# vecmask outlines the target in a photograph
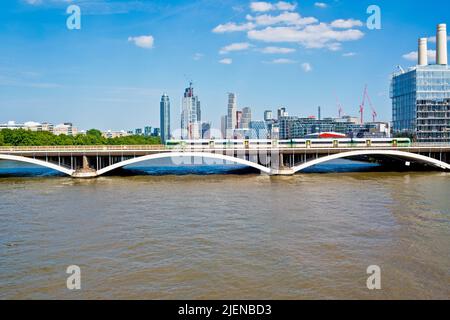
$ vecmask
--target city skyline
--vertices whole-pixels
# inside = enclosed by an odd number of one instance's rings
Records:
[[[82,10],[82,30],[69,31],[65,26],[67,1],[34,1],[20,0],[7,3],[0,14],[2,30],[0,34],[4,49],[0,54],[0,81],[2,122],[13,120],[24,122],[29,120],[59,122],[72,121],[84,128],[97,127],[103,130],[143,127],[147,125],[159,127],[159,100],[164,91],[172,98],[172,125],[180,123],[181,100],[180,91],[190,79],[194,80],[197,92],[202,98],[204,117],[216,128],[220,128],[220,119],[227,107],[226,92],[235,92],[239,98],[239,108],[250,107],[256,119],[262,119],[263,111],[286,106],[290,113],[307,117],[317,114],[317,107],[321,105],[323,117],[338,116],[338,99],[346,114],[357,115],[364,87],[367,83],[380,120],[391,121],[391,105],[389,97],[389,77],[398,64],[406,68],[415,64],[417,56],[415,45],[418,36],[432,37],[436,23],[445,22],[445,9],[436,12],[409,2],[407,7],[398,2],[379,1],[382,12],[382,30],[368,30],[365,25],[369,2],[363,1],[357,5],[336,1],[324,2],[327,7],[318,8],[312,0],[283,6],[271,1],[269,8],[258,8],[253,2],[229,1],[218,3],[207,1],[173,1],[168,4],[163,1],[156,1],[151,4],[140,1],[74,1]],[[299,30],[315,26],[327,26],[338,39],[322,39],[318,33],[308,41],[284,42],[277,43],[261,34],[262,30],[292,31],[292,24],[305,23]],[[429,51],[434,51],[434,43],[430,40]],[[354,34],[350,39],[344,36],[349,33]],[[172,50],[182,46],[184,50]],[[450,5],[443,1],[444,8]]]

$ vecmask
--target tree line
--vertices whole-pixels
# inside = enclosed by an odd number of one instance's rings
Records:
[[[59,135],[55,135],[50,132],[37,132],[21,129],[4,129],[0,131],[0,146],[48,146],[93,145],[156,145],[161,144],[160,137],[134,135],[112,138],[107,138],[103,137],[101,131],[94,129],[87,131],[86,134],[80,134],[75,136]]]

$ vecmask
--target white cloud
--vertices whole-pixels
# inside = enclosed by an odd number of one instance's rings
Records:
[[[257,40],[266,42],[279,43],[285,42],[292,43],[299,43],[308,48],[326,48],[335,51],[340,49],[340,42],[351,41],[355,41],[361,39],[365,34],[359,30],[354,29],[342,30],[335,30],[325,23],[321,23],[317,25],[309,25],[302,29],[291,27],[270,27],[260,30],[252,30],[248,32],[248,37],[253,40]]]
[[[260,26],[268,26],[278,24],[301,26],[311,24],[317,23],[319,21],[313,17],[304,17],[300,16],[300,14],[292,12],[286,12],[279,15],[275,16],[265,14],[254,17],[250,15],[247,15],[246,19],[252,21]]]
[[[297,4],[293,3],[286,2],[282,1],[279,2],[275,4],[276,9],[286,11],[292,11],[296,9],[297,8]]]
[[[256,2],[251,2],[250,7],[252,11],[257,12],[266,12],[275,10],[286,11],[291,11],[295,10],[297,6],[296,4],[283,1],[280,1],[274,4],[268,2],[258,1]]]
[[[224,47],[218,52],[221,54],[226,54],[230,52],[247,50],[248,49],[251,47],[250,43],[246,42],[242,42],[244,43],[234,43]]]
[[[329,6],[325,3],[321,2],[317,2],[313,5],[315,5],[315,7],[324,9],[328,7]]]
[[[204,54],[200,53],[195,53],[193,57],[194,60],[196,61],[201,60],[204,56]]]
[[[252,29],[256,26],[252,23],[248,23],[238,24],[231,22],[230,23],[222,24],[219,25],[213,29],[214,34],[215,33],[227,33],[234,32],[247,31]]]
[[[346,19],[339,19],[332,22],[331,25],[333,28],[348,29],[356,27],[362,27],[363,25],[363,24],[360,20],[350,19],[344,20]]]
[[[349,53],[345,53],[341,56],[346,57],[352,57],[358,55],[356,53],[352,52],[347,52]]]
[[[42,1],[40,0],[25,0],[26,3],[32,5],[38,5],[42,3]]]
[[[407,60],[412,61],[418,61],[418,52],[416,51],[414,51],[403,55],[402,57]],[[434,50],[428,50],[427,55],[430,62],[434,62],[436,58],[436,51]]]
[[[256,14],[246,14],[246,21],[241,23],[229,22],[225,24],[221,24],[212,30],[215,33],[221,33],[241,31],[245,31],[249,40],[255,40],[273,44],[284,43],[295,43],[309,49],[320,49],[324,48],[333,51],[337,51],[342,50],[343,42],[361,40],[365,34],[361,28],[364,25],[362,21],[354,19],[338,19],[331,22],[320,22],[316,17],[303,17],[299,12],[292,12],[297,7],[297,3],[280,1],[274,3],[262,1],[253,1],[250,5],[251,10]],[[329,5],[324,2],[316,2],[315,5],[323,8]],[[223,48],[220,52],[222,54],[232,51],[227,48]],[[256,49],[264,53],[272,53],[270,50]],[[283,11],[275,14],[272,11]],[[273,52],[276,53],[286,53],[284,52]]]
[[[292,48],[288,48],[280,47],[269,46],[262,49],[260,51],[265,54],[287,54],[295,52],[296,50]]]
[[[271,61],[271,63],[276,64],[293,64],[298,62],[290,59],[281,58],[279,59],[275,59]]]
[[[432,37],[428,37],[428,41],[432,43],[436,43],[437,39],[436,41],[436,36],[430,36]],[[448,41],[450,41],[450,35],[448,35],[447,38]]]
[[[221,60],[220,59],[219,63],[228,65],[232,64],[233,60],[230,58],[226,58]]]
[[[144,36],[130,37],[128,39],[129,42],[133,42],[136,46],[143,48],[150,49],[152,49],[154,45],[154,40],[153,36],[149,35],[142,35]]]
[[[313,68],[312,67],[310,63],[303,63],[301,66],[305,73],[306,72],[311,72]]]

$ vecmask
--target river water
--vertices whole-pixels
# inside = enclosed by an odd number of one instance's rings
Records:
[[[106,177],[90,180],[78,180],[42,173],[32,176],[16,177],[0,176],[0,299],[119,299],[377,299],[449,299],[450,292],[450,174],[435,172],[408,173],[348,172],[321,174],[313,173],[287,177],[270,177],[253,173],[241,175],[220,173],[212,175],[149,175]],[[66,267],[77,264],[81,269],[81,291],[69,291],[66,287]],[[366,268],[377,264],[381,269],[381,290],[369,291],[366,286]]]

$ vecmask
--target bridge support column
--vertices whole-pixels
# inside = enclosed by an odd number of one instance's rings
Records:
[[[94,169],[90,167],[89,161],[87,156],[85,155],[83,155],[82,160],[82,168],[80,169],[75,171],[72,176],[75,178],[90,178],[97,177],[97,171]]]

